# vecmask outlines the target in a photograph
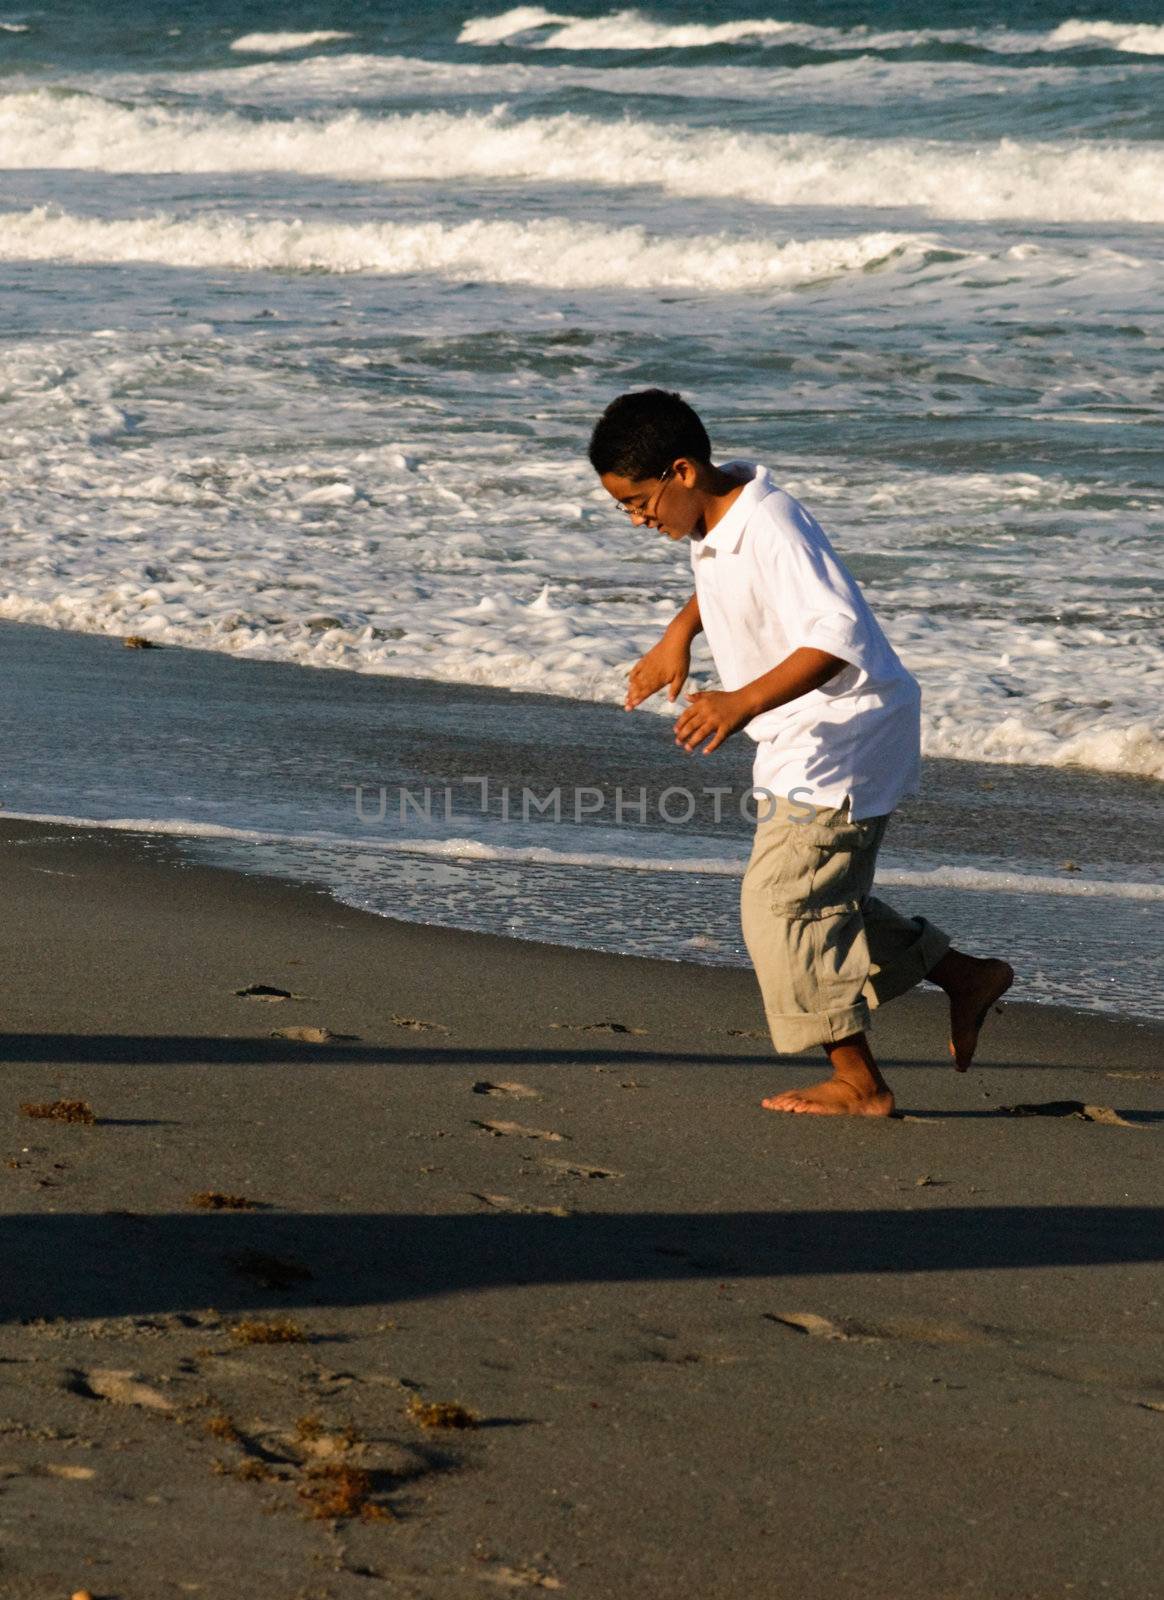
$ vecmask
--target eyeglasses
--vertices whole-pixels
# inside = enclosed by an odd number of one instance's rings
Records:
[[[662,492],[667,482],[673,475],[674,467],[667,467],[660,475],[656,489],[649,495],[645,504],[641,506],[632,506],[618,501],[619,510],[632,519],[638,519],[643,522],[658,523],[657,508]]]

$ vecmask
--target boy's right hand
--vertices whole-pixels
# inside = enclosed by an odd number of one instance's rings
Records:
[[[681,691],[688,676],[690,664],[690,643],[667,634],[633,666],[628,675],[628,686],[624,709],[632,710],[664,686],[668,687],[668,699],[673,702]]]

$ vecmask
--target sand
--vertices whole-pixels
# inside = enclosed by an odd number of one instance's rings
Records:
[[[318,890],[189,865],[165,842],[7,821],[0,828],[4,865],[3,1274],[0,1278],[0,1595],[22,1600],[90,1591],[95,1597],[469,1597],[533,1589],[578,1597],[1034,1600],[1155,1594],[1163,1551],[1156,1489],[1164,1429],[1159,1024],[1015,1003],[988,1024],[977,1070],[960,1078],[945,1065],[942,997],[919,991],[877,1016],[874,1042],[906,1116],[886,1122],[777,1117],[758,1109],[763,1094],[808,1078],[815,1062],[771,1058],[751,973],[580,952],[398,923],[348,910]],[[28,1117],[21,1104],[87,1103],[92,1123]],[[415,1410],[457,1401],[476,1426],[424,1427]],[[1051,1104],[1059,1115],[1004,1116],[1003,1107]],[[290,992],[286,999],[236,994],[254,984]]]

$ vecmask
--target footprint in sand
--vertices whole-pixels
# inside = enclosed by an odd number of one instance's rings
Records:
[[[0,1466],[0,1480],[22,1477],[48,1477],[68,1481],[87,1481],[96,1478],[95,1468],[76,1465],[48,1463],[39,1463],[24,1467],[6,1463]]]
[[[1073,1117],[1090,1122],[1114,1126],[1135,1127],[1135,1123],[1128,1121],[1111,1107],[1068,1100],[997,1107],[997,1114],[1018,1117],[1040,1116],[1045,1117]]]
[[[552,1575],[531,1567],[514,1568],[507,1565],[496,1565],[480,1570],[474,1575],[481,1581],[490,1583],[507,1590],[536,1589],[555,1591],[563,1587],[561,1581]]]
[[[485,1121],[471,1118],[473,1126],[496,1137],[503,1137],[507,1136],[555,1142],[562,1141],[570,1137],[556,1131],[531,1128],[511,1121]]]
[[[253,1211],[260,1208],[261,1203],[244,1196],[215,1190],[196,1192],[189,1197],[188,1203],[192,1208],[214,1211]]]
[[[648,1030],[631,1026],[615,1021],[601,1021],[592,1023],[572,1023],[552,1022],[548,1025],[552,1030],[591,1034],[613,1034],[645,1036]]]
[[[968,1324],[932,1321],[924,1319],[896,1319],[885,1323],[873,1324],[853,1319],[835,1319],[811,1312],[765,1313],[763,1318],[798,1334],[832,1341],[873,1342],[892,1340],[930,1344],[967,1344],[988,1342],[992,1330]]]
[[[507,1195],[472,1192],[472,1197],[491,1209],[507,1213],[518,1214],[543,1215],[565,1218],[572,1214],[565,1206],[541,1206],[525,1203]]]
[[[392,1013],[390,1020],[395,1026],[417,1032],[434,1031],[443,1034],[447,1034],[451,1031],[447,1026],[437,1023],[400,1014]]]
[[[233,991],[235,996],[269,1002],[279,1002],[287,1000],[301,1001],[307,997],[272,985],[260,983],[255,983]]]
[[[175,1409],[174,1403],[159,1391],[143,1381],[139,1375],[129,1370],[95,1368],[70,1370],[65,1376],[63,1387],[86,1398],[170,1413]]]
[[[865,1326],[849,1320],[841,1321],[830,1319],[818,1314],[806,1312],[796,1312],[780,1314],[767,1312],[762,1315],[768,1320],[795,1332],[812,1337],[836,1341],[862,1340],[867,1341],[876,1337]]]
[[[473,1084],[472,1093],[499,1097],[529,1100],[538,1100],[542,1097],[539,1092],[531,1087],[517,1082],[506,1082],[494,1083],[487,1080],[482,1080]]]
[[[358,1040],[359,1036],[352,1034],[334,1032],[324,1027],[303,1026],[305,1027],[291,1027],[272,1030],[270,1036],[294,1042],[321,1044],[333,1042],[353,1042]]]
[[[625,1176],[621,1172],[595,1165],[557,1158],[542,1157],[541,1165],[550,1170],[566,1176],[577,1177],[590,1180],[617,1179]]]

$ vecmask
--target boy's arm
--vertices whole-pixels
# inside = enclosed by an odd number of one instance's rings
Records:
[[[710,741],[701,752],[708,755],[745,723],[763,712],[785,704],[822,686],[850,663],[816,648],[802,647],[794,651],[773,669],[734,691],[698,691],[688,696],[690,704],[675,721],[675,741],[690,752],[707,737]]]
[[[694,593],[668,626],[659,642],[636,663],[629,673],[625,708],[630,711],[664,686],[668,686],[668,699],[674,701],[687,678],[690,666],[690,649],[693,638],[703,629],[697,598]]]

